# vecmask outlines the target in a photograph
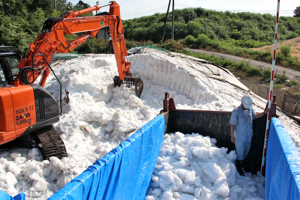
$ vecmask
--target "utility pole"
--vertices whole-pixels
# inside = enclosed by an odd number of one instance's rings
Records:
[[[164,41],[164,38],[166,27],[168,17],[170,5],[172,0],[169,0],[168,8],[167,11],[165,23],[164,28],[163,35],[161,43],[165,42]]]
[[[174,3],[175,5],[174,1],[176,0],[173,0],[172,9],[172,41],[174,41],[174,15],[175,17],[174,10]]]
[[[96,1],[96,5],[99,5],[99,1]],[[96,11],[96,16],[98,13],[97,14],[98,10],[96,10]]]
[[[174,16],[175,18],[174,11],[174,1],[176,0],[173,0],[172,6],[172,24],[171,37],[174,42]],[[168,8],[167,11],[165,23],[164,27],[163,36],[161,42],[162,43],[164,42],[164,38],[167,22],[168,16],[171,2],[172,0],[169,0]]]

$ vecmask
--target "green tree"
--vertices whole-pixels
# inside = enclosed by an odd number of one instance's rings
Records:
[[[67,7],[68,3],[67,0],[56,0],[56,7],[57,11],[64,12],[69,10]]]
[[[90,5],[86,3],[84,3],[84,2],[80,0],[75,6],[76,10],[80,10],[85,9],[90,7]]]
[[[44,11],[40,8],[38,8],[37,11],[36,11],[28,16],[27,20],[29,24],[27,29],[24,30],[27,32],[33,34],[34,37],[34,39],[41,30],[44,22],[46,20]]]
[[[200,34],[201,29],[201,25],[198,23],[191,21],[187,23],[187,28],[188,34],[193,36],[196,37]]]
[[[77,10],[77,11],[85,9],[91,7],[89,4],[85,3],[84,2],[80,0],[73,8],[73,10]],[[92,16],[92,12],[88,13],[85,14],[79,16],[82,16],[80,17],[85,16]]]
[[[186,23],[190,21],[191,21],[197,17],[197,15],[195,11],[193,10],[195,9],[188,8],[187,9],[183,9],[182,17],[183,17]]]
[[[149,39],[154,42],[158,43],[162,38],[162,36],[164,24],[162,22],[160,23],[153,23],[148,29],[144,30],[149,33],[149,34],[142,36],[143,40],[145,40]]]
[[[27,16],[28,12],[27,8],[32,4],[32,0],[1,0],[0,3],[0,11],[2,11],[5,17],[6,16],[11,15],[24,16],[22,17]]]
[[[294,17],[300,17],[300,6],[298,6],[294,11]]]
[[[74,5],[70,2],[69,1],[66,5],[66,10],[68,11],[73,9]]]
[[[175,40],[183,38],[188,34],[187,27],[188,26],[184,23],[176,22],[174,24],[174,30],[175,36],[174,34]]]
[[[54,9],[54,1],[52,0],[32,0],[32,5],[31,3],[28,7],[28,10],[35,11],[39,8],[41,8],[43,10],[46,15],[46,17],[51,17],[52,13]]]
[[[26,24],[26,21],[19,18],[18,18],[7,16],[0,15],[0,25],[1,23],[0,30],[0,36],[1,34],[0,41],[0,45],[4,45],[11,46],[9,45],[15,46],[21,49],[25,47],[27,42],[28,37],[29,39],[29,34],[19,28],[25,25],[23,24]]]

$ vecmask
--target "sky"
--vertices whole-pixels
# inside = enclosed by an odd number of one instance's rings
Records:
[[[201,7],[206,9],[219,11],[242,12],[267,13],[273,14],[274,15],[277,11],[277,0],[263,0],[265,1],[257,0],[195,0],[175,0],[175,9],[179,9],[197,7]],[[121,16],[124,20],[128,19],[139,18],[137,17],[152,15],[156,13],[166,13],[168,6],[169,0],[153,0],[149,1],[133,0],[119,0],[115,1],[121,6]],[[294,15],[293,11],[300,5],[300,0],[286,0],[280,2],[280,16],[292,16]],[[83,0],[91,6],[96,5],[96,0]],[[99,5],[105,5],[110,2],[107,0],[99,0]],[[71,3],[75,5],[79,0],[70,0]]]

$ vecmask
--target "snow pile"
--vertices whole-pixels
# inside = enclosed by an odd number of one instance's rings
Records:
[[[24,191],[28,199],[45,199],[50,196],[61,188],[67,183],[81,173],[98,159],[105,155],[141,127],[156,116],[159,111],[144,104],[143,100],[135,96],[134,88],[126,88],[122,87],[118,88],[113,88],[113,78],[117,73],[114,55],[96,55],[94,56],[82,56],[77,59],[70,60],[56,64],[54,67],[57,75],[63,84],[70,92],[70,103],[64,106],[64,112],[60,117],[60,121],[54,126],[66,145],[68,156],[60,160],[54,157],[49,160],[42,161],[42,155],[38,149],[26,150],[28,149],[14,149],[4,152],[0,152],[0,189],[11,195],[15,195]],[[50,75],[46,86],[48,91],[52,93],[56,99],[59,95],[59,86],[53,75]]]
[[[201,71],[197,69],[200,67],[190,60],[188,60],[176,56],[174,57],[166,55],[163,53],[151,53],[149,54],[138,54],[127,58],[132,64],[131,66],[133,74],[138,77],[141,77],[144,82],[144,92],[142,95],[142,99],[147,99],[147,104],[162,106],[161,100],[164,98],[164,93],[167,92],[174,98],[176,104],[178,104],[179,108],[188,108],[212,110],[224,110],[231,111],[234,107],[240,103],[240,100],[243,94],[240,90],[239,94],[236,87],[224,81],[220,81],[216,79],[209,78],[208,76],[211,72],[210,70],[214,71],[214,74],[223,74],[219,77],[229,75],[219,68],[212,65],[206,65],[201,68]],[[153,96],[161,97],[158,99],[154,99]],[[232,79],[237,79],[232,75],[230,75]],[[148,101],[153,99],[155,102]]]
[[[97,159],[102,157],[141,127],[156,116],[162,108],[162,101],[167,91],[174,100],[177,108],[192,109],[231,111],[240,104],[240,99],[246,92],[241,85],[237,87],[228,83],[230,78],[237,85],[237,79],[218,67],[208,64],[199,64],[175,54],[169,55],[162,52],[152,52],[152,53],[132,55],[127,58],[131,65],[133,76],[142,78],[144,85],[144,89],[140,99],[135,96],[134,88],[119,87],[113,88],[113,77],[118,74],[114,55],[84,55],[74,59],[62,62],[56,62],[53,66],[57,76],[70,93],[70,103],[64,106],[60,121],[54,126],[64,141],[69,156],[60,160],[53,157],[48,160],[42,161],[42,156],[38,149],[14,149],[4,152],[0,152],[0,189],[11,195],[15,195],[21,192],[25,192],[27,199],[46,199],[83,171]],[[198,135],[186,136],[176,132],[175,136],[166,136],[160,157],[156,167],[152,185],[148,198],[168,199],[179,198],[186,199],[216,197],[235,199],[236,195],[251,198],[263,198],[264,194],[261,194],[263,177],[247,175],[244,179],[238,176],[232,163],[235,153],[226,154],[224,149],[215,147],[215,140]],[[45,88],[52,93],[54,97],[58,98],[59,85],[51,73]],[[264,101],[254,97],[254,108],[257,113],[265,107]]]
[[[293,141],[297,148],[300,153],[300,128],[298,123],[294,120],[285,115],[280,115],[280,118],[279,118],[282,123],[289,134],[289,135]]]
[[[248,174],[244,177],[239,176],[233,163],[236,158],[234,150],[228,154],[226,148],[219,148],[215,146],[216,141],[214,138],[204,137],[198,134],[186,135],[178,132],[174,134],[165,135],[161,150],[152,178],[151,187],[145,200],[164,199],[219,199],[217,198],[242,199],[252,198],[259,199],[264,199],[264,177],[260,176],[252,176]]]

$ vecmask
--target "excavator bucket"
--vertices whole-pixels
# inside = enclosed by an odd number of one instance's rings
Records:
[[[123,84],[125,84],[126,87],[130,87],[135,86],[135,90],[137,97],[141,98],[140,97],[143,90],[143,82],[141,78],[134,78],[130,75],[131,76],[127,76],[123,79],[125,80],[121,80],[119,76],[115,76],[114,79],[114,87],[119,86],[119,87]]]

